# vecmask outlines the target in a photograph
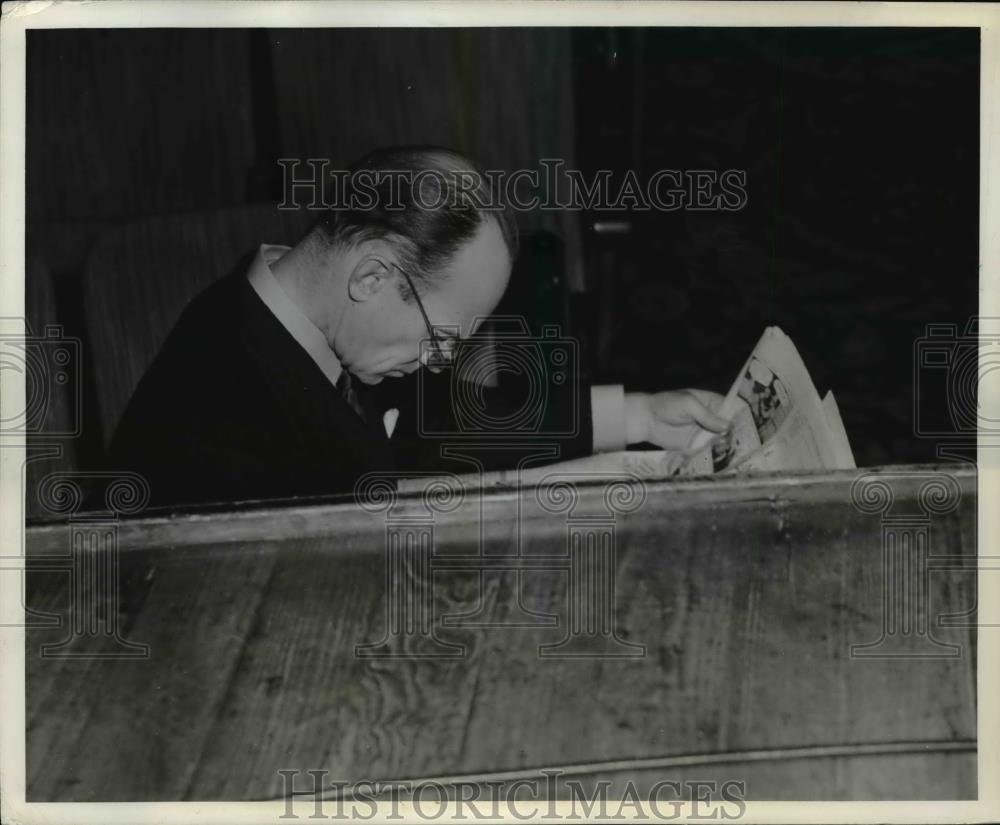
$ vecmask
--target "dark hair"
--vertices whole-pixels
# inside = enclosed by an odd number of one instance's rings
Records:
[[[339,181],[336,205],[325,213],[313,230],[330,246],[350,245],[365,240],[381,239],[395,243],[403,265],[419,290],[432,283],[462,245],[473,237],[483,222],[496,221],[512,258],[516,256],[518,240],[516,223],[507,208],[496,202],[488,179],[470,160],[448,149],[430,146],[404,146],[379,149],[358,160]],[[404,282],[400,288],[405,300],[412,298]]]

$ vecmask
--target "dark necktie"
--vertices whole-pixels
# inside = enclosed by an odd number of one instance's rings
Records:
[[[358,415],[362,420],[366,420],[365,412],[357,393],[353,387],[351,377],[347,370],[343,370],[337,381],[336,386],[345,400]]]

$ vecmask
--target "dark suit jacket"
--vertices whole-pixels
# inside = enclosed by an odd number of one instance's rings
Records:
[[[367,472],[405,473],[410,470],[471,472],[474,465],[441,457],[441,447],[450,438],[423,438],[416,432],[416,377],[388,379],[373,390],[354,382],[367,413],[363,421],[255,293],[242,266],[197,296],[185,311],[133,395],[116,432],[109,455],[109,468],[143,473],[151,487],[152,505],[217,502],[350,492],[358,479]],[[550,398],[544,428],[565,434],[567,419],[576,409],[579,427],[573,434],[550,438],[563,459],[590,452],[591,433],[589,393],[579,386],[570,386]],[[437,432],[455,432],[449,404],[449,375],[423,376],[423,407],[435,410]],[[523,447],[480,450],[483,465],[489,468],[514,464]],[[399,424],[390,441],[384,430],[383,412],[390,407],[400,408]],[[504,393],[493,391],[488,400],[502,415]]]

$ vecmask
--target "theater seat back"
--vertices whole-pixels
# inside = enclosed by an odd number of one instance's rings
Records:
[[[223,210],[156,217],[132,222],[107,232],[96,244],[86,263],[83,288],[86,321],[93,359],[93,370],[104,442],[107,446],[133,392],[187,304],[209,284],[231,271],[241,259],[263,243],[294,245],[317,219],[315,212],[278,210],[273,204],[255,204]]]

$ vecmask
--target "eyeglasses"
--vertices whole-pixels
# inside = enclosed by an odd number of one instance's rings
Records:
[[[440,336],[435,330],[431,323],[411,277],[404,269],[394,262],[389,264],[402,273],[414,297],[425,323],[433,349],[429,354],[424,366],[431,368],[440,368],[451,364],[454,357],[454,348],[455,338],[450,336],[446,337]]]

